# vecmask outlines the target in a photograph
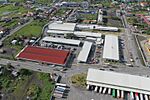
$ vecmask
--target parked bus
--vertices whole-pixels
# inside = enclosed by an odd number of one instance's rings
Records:
[[[57,98],[62,98],[63,96],[63,94],[55,93],[52,95]]]
[[[66,90],[66,88],[64,87],[58,86],[55,88],[60,88]]]
[[[66,91],[65,90],[65,89],[58,87],[54,89],[62,92]]]
[[[67,87],[67,85],[62,83],[56,83],[56,87],[57,86]]]
[[[55,89],[54,93],[58,93],[63,94],[64,92],[56,90]]]

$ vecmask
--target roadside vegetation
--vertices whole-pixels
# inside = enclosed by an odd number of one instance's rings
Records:
[[[16,50],[16,54],[17,53],[23,48],[23,45],[15,44],[17,45],[13,45],[12,46],[11,41],[14,39],[18,40],[20,38],[24,38],[39,37],[41,34],[43,26],[48,22],[45,20],[34,20],[34,21],[24,27],[15,33],[13,34],[9,37],[4,40],[4,46],[9,47],[7,48],[12,48]]]
[[[71,81],[73,85],[74,83],[74,85],[79,87],[84,88],[86,87],[86,78],[87,74],[83,73],[79,73],[81,74],[77,74],[71,77]]]
[[[54,0],[37,0],[34,2],[41,4],[47,4],[48,5],[52,4]]]
[[[3,69],[2,73],[3,72],[0,76],[0,89],[1,93],[4,93],[4,96],[7,97],[7,100],[12,100],[13,97],[15,100],[19,100],[26,99],[27,97],[31,99],[32,100],[49,100],[51,95],[51,93],[54,87],[53,81],[50,78],[49,74],[36,72],[27,70],[25,69],[21,69],[18,76],[14,76],[10,73],[15,69],[11,69],[11,70],[6,66],[5,65]]]
[[[41,93],[40,93],[38,98],[40,98],[37,100],[49,100],[51,95],[53,94],[51,94],[54,87],[53,81],[51,80],[50,75],[51,74],[43,73],[38,73],[37,75],[38,79],[42,81],[42,85],[43,85],[41,89]]]

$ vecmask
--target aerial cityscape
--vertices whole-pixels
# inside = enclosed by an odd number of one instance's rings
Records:
[[[0,100],[150,100],[150,0],[0,0]]]

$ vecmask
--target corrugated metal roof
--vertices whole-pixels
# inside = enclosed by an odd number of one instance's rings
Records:
[[[48,25],[49,30],[59,30],[70,31],[74,31],[76,24],[77,23],[59,23],[55,22]]]
[[[141,76],[127,74],[114,72],[108,71],[104,71],[96,69],[89,68],[88,70],[87,79],[87,84],[90,83],[92,85],[97,85],[107,87],[123,90],[128,91],[138,92],[141,93],[150,94],[150,87],[149,82],[150,84],[150,78],[145,77]]]
[[[92,42],[89,42],[85,41],[81,51],[80,52],[77,58],[78,61],[81,62],[87,62],[88,57],[92,46]]]
[[[80,43],[80,41],[79,40],[75,40],[62,38],[57,38],[49,37],[45,37],[41,40],[44,41],[50,42],[61,43],[75,45],[79,45]]]
[[[103,52],[103,58],[106,59],[115,60],[119,60],[119,49],[118,40],[118,36],[112,35],[106,35],[105,38],[105,40]]]
[[[82,31],[75,31],[74,34],[80,37],[86,37],[84,36],[91,37],[101,37],[101,33],[88,32]]]
[[[68,33],[72,34],[74,33],[70,31],[66,31],[56,30],[47,30],[47,34],[48,33],[52,34],[50,33],[55,34],[70,34]]]
[[[32,46],[28,46],[24,48],[17,56],[17,58],[27,60],[36,61],[48,63],[53,64],[58,64],[63,65],[65,64],[67,59],[70,52],[68,51],[60,50],[49,48],[36,47]]]

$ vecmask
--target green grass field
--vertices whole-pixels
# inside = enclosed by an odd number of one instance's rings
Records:
[[[49,4],[53,3],[53,0],[36,0],[35,2],[37,3],[51,5]]]
[[[32,95],[36,98],[31,100],[49,100],[53,89],[54,88],[54,84],[53,83],[50,79],[50,78],[49,74],[36,72],[27,70],[30,74],[25,74],[24,72],[24,74],[20,72],[20,76],[18,77],[12,77],[11,72],[9,72],[5,70],[3,73],[3,75],[0,75],[0,79],[1,91],[5,93],[9,93],[7,100],[12,100],[12,97],[15,100],[21,100],[25,99],[28,94],[29,96],[29,93],[34,93],[34,95]]]
[[[80,14],[81,18],[82,18],[86,20],[97,20],[97,14]]]
[[[43,21],[37,20],[35,20],[29,24],[18,31],[9,37],[4,40],[4,45],[10,48],[12,48],[16,49],[17,54],[23,47],[22,45],[12,45],[11,42],[14,38],[22,37],[22,36],[30,38],[31,37],[38,37],[42,34],[41,33],[43,26],[48,22],[45,20],[41,20]]]
[[[4,5],[0,6],[0,16],[3,16],[3,13],[7,12],[11,13],[9,15],[11,16],[15,14],[20,13],[22,14],[28,11],[28,9],[23,8],[25,7],[19,6],[15,6],[11,4],[9,5]]]
[[[41,92],[38,98],[40,98],[37,100],[49,100],[52,92],[53,87],[54,89],[54,84],[53,84],[51,80],[50,82],[50,75],[45,73],[39,73],[37,74],[39,81],[40,79],[43,83],[43,89],[42,87]]]

